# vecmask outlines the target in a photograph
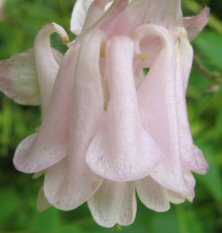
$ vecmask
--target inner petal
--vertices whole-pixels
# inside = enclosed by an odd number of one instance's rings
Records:
[[[94,137],[89,147],[87,154],[87,163],[93,171],[105,178],[116,181],[129,181],[144,177],[150,173],[154,166],[160,161],[161,153],[155,142],[143,127],[139,112],[136,89],[133,72],[134,43],[130,38],[122,36],[112,38],[107,44],[107,48],[106,52],[107,56],[106,65],[106,73],[109,84],[110,100],[107,112],[104,117],[103,121],[100,128]]]

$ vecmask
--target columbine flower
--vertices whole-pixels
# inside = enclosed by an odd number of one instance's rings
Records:
[[[30,136],[19,144],[15,154],[14,162],[17,169],[27,173],[39,173],[45,176],[44,185],[40,192],[40,208],[44,209],[49,204],[63,210],[75,209],[87,200],[94,219],[101,225],[111,227],[115,224],[127,225],[133,222],[136,214],[136,192],[141,200],[147,207],[159,212],[169,210],[169,203],[182,203],[185,199],[193,200],[195,181],[191,172],[206,173],[208,166],[201,152],[193,143],[188,121],[185,96],[193,55],[189,39],[193,39],[207,23],[209,10],[206,8],[200,15],[190,18],[182,18],[180,0],[155,1],[147,0],[120,1],[90,0],[84,1],[78,0],[74,9],[71,22],[71,30],[80,36],[72,42],[63,58],[50,47],[48,35],[55,31],[59,33],[63,39],[68,39],[62,28],[54,24],[50,24],[40,31],[36,38],[35,49],[0,64],[1,76],[0,83],[1,89],[20,104],[37,104],[41,102],[43,117],[42,125],[36,134]]]

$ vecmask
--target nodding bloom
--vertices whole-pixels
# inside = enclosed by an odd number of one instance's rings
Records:
[[[158,212],[167,211],[172,203],[178,204],[186,200],[193,200],[195,181],[192,172],[203,174],[207,172],[208,166],[201,151],[194,145],[189,126],[186,105],[186,91],[193,58],[193,52],[190,42],[203,28],[207,24],[209,9],[205,8],[198,16],[183,18],[180,0],[120,0],[113,1],[97,0],[78,0],[74,8],[71,21],[71,31],[78,35],[74,41],[68,44],[68,49],[64,56],[59,52],[51,47],[49,37],[54,32],[58,33],[63,41],[68,41],[67,35],[62,27],[54,23],[44,26],[35,38],[34,48],[0,63],[0,89],[19,104],[34,105],[41,105],[42,113],[42,123],[37,132],[23,140],[16,149],[14,160],[15,168],[26,173],[36,173],[35,176],[44,175],[44,183],[39,195],[39,209],[45,209],[49,204],[61,210],[73,210],[87,201],[93,217],[98,224],[109,228],[117,223],[121,225],[129,225],[134,221],[136,213],[136,193],[145,206]]]

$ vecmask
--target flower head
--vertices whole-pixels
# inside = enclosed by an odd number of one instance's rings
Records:
[[[185,96],[193,57],[193,51],[188,39],[193,39],[207,23],[209,11],[207,7],[197,17],[183,18],[179,0],[156,1],[150,0],[115,1],[95,0],[84,1],[78,0],[74,8],[71,21],[71,30],[79,36],[69,44],[69,48],[64,57],[57,51],[51,48],[48,37],[53,32],[57,32],[64,41],[68,37],[61,27],[53,23],[44,27],[36,37],[34,49],[0,64],[1,75],[0,82],[0,89],[21,104],[41,104],[43,118],[39,131],[21,142],[15,153],[14,164],[18,170],[28,173],[42,173],[45,177],[43,188],[40,193],[40,207],[44,209],[47,202],[62,210],[72,210],[87,201],[94,219],[101,225],[111,227],[115,224],[128,225],[134,221],[136,213],[136,193],[147,207],[159,212],[169,210],[170,202],[177,203],[193,199],[195,182],[192,172],[205,174],[208,167],[202,153],[193,143],[187,115]]]

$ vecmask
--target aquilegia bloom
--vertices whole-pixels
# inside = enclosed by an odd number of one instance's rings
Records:
[[[44,184],[39,196],[39,209],[45,209],[49,204],[62,210],[72,210],[87,202],[95,221],[102,226],[111,227],[116,224],[129,225],[134,221],[136,213],[136,194],[147,207],[159,212],[169,210],[170,202],[176,204],[193,199],[195,182],[192,172],[203,174],[207,172],[208,166],[201,152],[193,143],[187,115],[185,95],[192,63],[193,53],[189,40],[194,38],[207,23],[209,10],[205,8],[197,17],[183,18],[179,0],[118,0],[114,1],[96,0],[78,0],[73,11],[70,29],[79,36],[69,44],[69,48],[64,56],[50,46],[49,36],[56,31],[65,42],[69,38],[59,25],[53,23],[45,26],[37,35],[34,48],[6,61],[0,62],[0,88],[7,95],[21,104],[36,105],[41,104],[42,112],[42,123],[38,131],[21,142],[16,151],[14,158],[14,164],[18,170],[28,173],[38,173],[34,176],[45,175]]]

